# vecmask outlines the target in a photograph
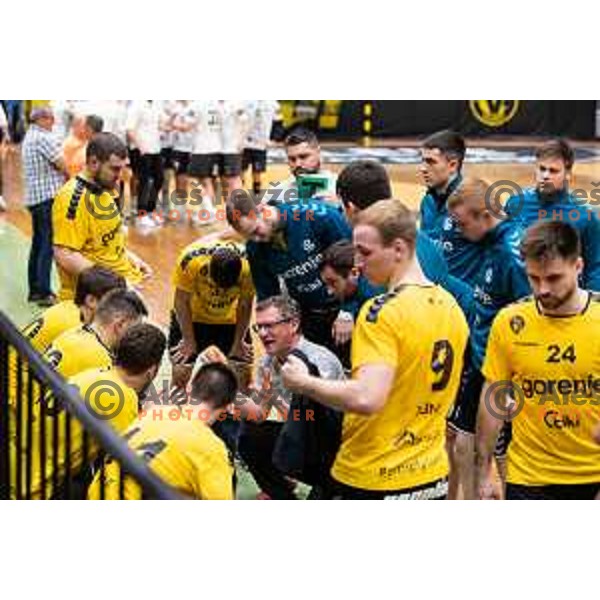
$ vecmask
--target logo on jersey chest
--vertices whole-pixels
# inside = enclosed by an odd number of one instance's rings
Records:
[[[511,318],[510,323],[510,327],[514,334],[518,335],[525,327],[525,321],[523,317],[519,315],[516,315]]]
[[[305,252],[309,253],[314,251],[316,247],[315,243],[310,239],[306,239],[303,243],[303,248]]]

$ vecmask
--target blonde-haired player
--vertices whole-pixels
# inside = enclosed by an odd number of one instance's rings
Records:
[[[332,476],[335,482],[332,496],[347,499],[441,499],[447,496],[449,467],[445,447],[445,418],[458,390],[462,360],[468,337],[468,327],[462,311],[449,293],[426,279],[415,255],[416,219],[399,200],[383,200],[360,212],[353,234],[358,266],[373,285],[386,285],[388,292],[366,302],[359,314],[352,340],[352,381],[329,381],[310,376],[302,362],[291,356],[282,368],[283,380],[286,386],[326,405],[344,411],[342,442],[332,469]]]

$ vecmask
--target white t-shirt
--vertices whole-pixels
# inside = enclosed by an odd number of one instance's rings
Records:
[[[266,150],[269,144],[273,122],[280,111],[280,106],[278,102],[274,100],[255,100],[249,102],[247,106],[250,121],[248,133],[246,137],[245,144],[246,148],[261,150]]]
[[[248,118],[244,102],[216,100],[218,101],[197,101],[195,108],[197,113],[193,149],[193,154],[209,154],[213,153],[234,154],[240,154],[243,148],[248,122]]]
[[[162,102],[162,122],[168,129],[160,132],[160,136],[161,148],[173,148],[175,133],[174,129],[172,127],[172,119],[173,119],[177,101],[173,100],[166,100]]]
[[[8,123],[6,114],[4,108],[4,107],[0,102],[0,129],[2,129],[6,130],[8,126]]]
[[[175,128],[180,127],[188,127],[192,126],[196,123],[197,115],[197,111],[192,101],[188,100],[176,101],[173,113],[173,121]],[[173,134],[173,147],[176,151],[189,153],[192,152],[194,145],[195,131],[192,129],[188,131],[179,131],[175,130]]]
[[[53,133],[63,141],[69,134],[72,122],[75,115],[78,114],[78,108],[82,101],[72,100],[51,100],[50,105],[54,113],[55,121],[53,129]]]
[[[222,152],[225,154],[241,154],[243,150],[246,137],[250,121],[245,102],[227,101],[223,101],[222,107],[223,115],[223,148]]]
[[[138,143],[138,148],[142,153],[149,154],[159,154],[161,149],[160,130],[161,121],[163,116],[163,107],[161,101],[144,100],[132,102],[127,115],[126,129],[133,132]]]
[[[113,100],[107,102],[101,115],[104,121],[103,131],[112,133],[124,142],[126,142],[128,106],[131,101],[125,100]]]

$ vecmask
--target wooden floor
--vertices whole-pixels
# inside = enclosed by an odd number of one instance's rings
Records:
[[[223,222],[208,226],[200,227],[191,225],[186,218],[184,223],[170,224],[146,234],[130,226],[128,241],[130,248],[151,265],[154,270],[154,276],[144,287],[143,294],[149,305],[153,320],[166,325],[172,300],[171,276],[178,253],[189,243],[200,237],[223,227]],[[29,214],[22,204],[23,189],[19,153],[11,150],[4,158],[4,195],[10,210],[6,213],[0,213],[0,217],[15,225],[29,237],[31,231]],[[465,164],[465,174],[481,177],[491,182],[504,179],[512,180],[522,186],[531,185],[533,176],[532,164]],[[402,199],[412,207],[417,208],[424,189],[417,179],[416,165],[395,165],[387,166],[393,183],[395,197]],[[600,162],[575,164],[573,187],[589,190],[600,186]],[[264,182],[279,181],[288,176],[287,167],[282,164],[270,165]],[[338,172],[344,165],[324,165],[330,169]],[[527,146],[527,142],[520,140],[520,146]],[[396,145],[405,145],[403,141],[396,141]],[[487,142],[486,147],[493,147],[492,143]],[[0,255],[0,265],[5,266]],[[412,139],[405,146],[412,146]],[[502,147],[505,143],[499,143],[497,147]]]

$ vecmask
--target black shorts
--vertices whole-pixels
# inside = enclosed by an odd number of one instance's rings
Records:
[[[161,157],[163,162],[163,169],[174,169],[173,160],[173,148],[162,148],[160,152]]]
[[[215,345],[227,356],[231,351],[234,339],[236,324],[209,324],[194,322],[193,324],[195,341],[199,352],[211,345]],[[168,346],[170,350],[176,346],[182,339],[182,333],[175,314],[176,313],[172,312],[168,340]],[[192,365],[195,361],[197,356],[195,356],[188,361]]]
[[[267,167],[267,151],[257,149],[247,148],[243,150],[242,161],[242,171],[245,172],[251,165],[253,172],[262,173],[266,171]]]
[[[600,493],[600,482],[591,484],[557,485],[535,486],[530,486],[508,483],[506,485],[506,500],[594,500],[597,494]]]
[[[381,491],[365,490],[345,485],[334,481],[332,489],[327,491],[326,497],[336,500],[443,500],[447,499],[448,487],[448,482],[446,478],[442,478],[432,482],[415,487],[392,491]]]
[[[129,148],[128,151],[129,165],[132,172],[136,177],[139,175],[140,167],[140,163],[141,155],[139,150],[135,148]]]
[[[190,161],[191,156],[189,152],[185,152],[177,150],[173,150],[172,155],[172,168],[174,168],[177,175],[182,175],[187,173],[189,169]]]
[[[233,177],[241,175],[242,162],[242,158],[241,154],[192,154],[190,161],[188,173],[193,177],[203,179],[215,176]]]
[[[454,405],[447,418],[449,425],[459,432],[473,434],[476,432],[478,412],[481,394],[485,379],[478,368],[473,365],[467,352],[465,358],[465,364],[463,368],[459,390]]]

